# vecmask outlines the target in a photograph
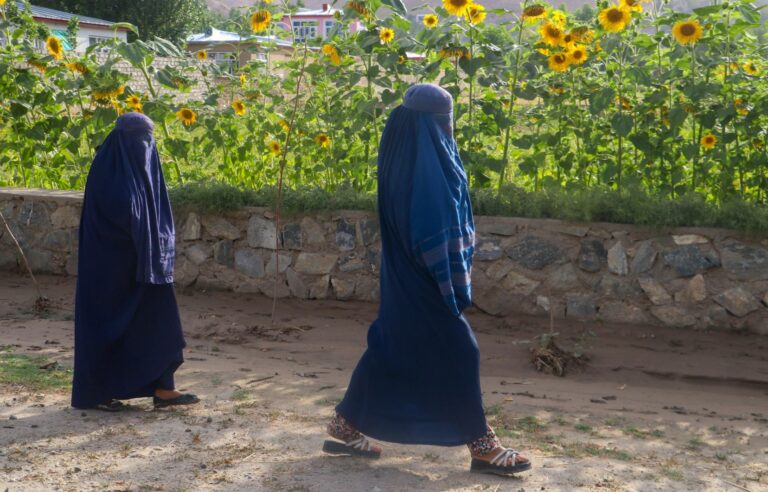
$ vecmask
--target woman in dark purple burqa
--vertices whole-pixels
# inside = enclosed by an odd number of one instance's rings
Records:
[[[75,358],[72,403],[75,408],[95,408],[112,411],[122,408],[120,400],[142,397],[153,397],[155,407],[197,403],[198,397],[175,391],[174,373],[183,361],[182,351],[185,345],[173,284],[175,249],[175,232],[171,208],[153,135],[153,122],[141,113],[129,113],[118,118],[115,127],[98,149],[87,180],[79,233],[79,256],[75,318]]]

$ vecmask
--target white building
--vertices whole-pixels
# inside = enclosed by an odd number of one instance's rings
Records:
[[[114,28],[115,23],[108,21],[91,17],[73,14],[53,9],[31,5],[31,14],[34,20],[47,26],[53,35],[60,39],[65,51],[74,51],[82,53],[90,46],[105,40],[116,38],[122,41],[127,41],[127,34],[128,30],[122,27]],[[67,28],[69,21],[76,16],[79,20],[79,30],[75,46],[71,46],[67,37]],[[26,9],[23,2],[17,1],[17,7],[21,10]]]

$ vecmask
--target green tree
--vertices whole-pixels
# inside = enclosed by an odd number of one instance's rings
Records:
[[[117,0],[35,0],[36,5],[57,9],[84,16],[96,17],[115,22],[128,22],[138,27],[140,38],[145,40],[160,37],[175,41],[182,41],[191,33],[198,32],[210,22],[211,14],[204,0],[135,0],[128,2]]]

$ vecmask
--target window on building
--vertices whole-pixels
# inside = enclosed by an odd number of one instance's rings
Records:
[[[291,23],[293,24],[293,29],[296,40],[302,42],[309,39],[313,39],[318,37],[318,21],[309,21],[295,20]]]
[[[101,44],[111,40],[113,38],[106,36],[99,36],[91,35],[88,39],[88,43],[89,47]],[[109,48],[103,46],[95,50],[98,52],[102,52],[109,51]]]
[[[328,37],[332,35],[339,24],[336,20],[325,20],[324,23],[324,37]]]
[[[228,73],[234,73],[239,67],[239,65],[236,54],[232,52],[211,52],[208,57],[217,63],[220,67]]]

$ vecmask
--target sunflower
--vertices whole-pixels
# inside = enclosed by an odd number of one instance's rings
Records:
[[[276,156],[280,154],[281,152],[281,147],[280,143],[275,140],[272,140],[267,143],[267,147],[270,153]]]
[[[247,76],[244,74],[240,74],[239,79],[241,87],[242,88],[244,88],[247,82]]]
[[[672,29],[672,33],[675,38],[680,44],[685,45],[694,43],[700,39],[703,31],[697,19],[677,22]]]
[[[0,0],[0,6],[3,6],[6,2],[6,0]]]
[[[110,99],[110,103],[115,110],[117,112],[118,116],[123,114],[125,112],[123,107],[121,107],[118,101],[114,99]]]
[[[538,48],[536,51],[544,56],[549,57],[551,54],[550,50],[547,48]]]
[[[590,43],[594,38],[594,31],[585,26],[577,27],[572,29],[570,34],[574,37],[575,41],[581,43]]]
[[[588,59],[586,47],[579,45],[575,45],[569,50],[568,55],[570,64],[577,65],[581,65]]]
[[[331,63],[337,66],[341,64],[341,60],[340,56],[336,47],[331,44],[323,44],[321,51],[324,56],[330,59]]]
[[[621,105],[622,109],[628,111],[632,109],[632,105],[630,101],[630,100],[625,97],[622,97],[616,96],[615,100],[617,104]]]
[[[737,98],[734,102],[734,106],[738,114],[744,116],[748,115],[750,111],[750,109],[745,100],[741,99],[742,98]]]
[[[438,23],[438,17],[433,14],[429,14],[424,17],[423,22],[424,26],[425,26],[430,29],[436,27]]]
[[[475,25],[480,23],[484,21],[487,15],[485,7],[481,5],[472,3],[468,8],[466,14],[467,19],[471,24]]]
[[[469,51],[465,48],[461,47],[447,47],[441,49],[439,53],[441,58],[460,58],[471,59],[471,55]]]
[[[459,17],[464,17],[468,9],[472,2],[472,0],[443,0],[443,7],[452,15]]]
[[[560,27],[564,26],[566,22],[566,16],[564,12],[560,10],[554,10],[550,16],[551,22]]]
[[[93,93],[93,97],[96,99],[114,99],[123,94],[125,90],[125,86],[117,86],[114,87],[96,90]]]
[[[232,103],[231,105],[234,111],[238,116],[242,116],[246,114],[247,110],[246,105],[241,100],[237,99],[235,99]]]
[[[621,0],[619,7],[625,10],[632,12],[637,12],[639,13],[643,11],[643,6],[642,8],[641,0]]]
[[[46,47],[49,53],[57,60],[61,60],[64,54],[62,45],[60,41],[57,37],[53,36],[49,36],[46,40]]]
[[[631,13],[616,6],[612,6],[601,11],[598,16],[598,20],[605,30],[611,32],[620,32],[624,30],[631,20]]]
[[[522,17],[524,19],[531,22],[545,18],[547,14],[547,10],[544,6],[540,5],[532,5],[527,7],[523,10]]]
[[[181,109],[176,113],[177,118],[186,126],[189,126],[195,123],[197,118],[197,114],[191,109],[185,107]]]
[[[197,52],[196,51],[196,56],[199,61],[205,61],[208,59],[208,55],[206,51],[205,50],[201,50]]]
[[[387,44],[391,43],[394,38],[395,34],[393,30],[389,28],[381,28],[379,32],[379,39],[382,44]]]
[[[315,140],[316,144],[323,148],[327,148],[330,147],[331,141],[330,137],[328,135],[324,134],[320,134],[315,137]]]
[[[402,55],[399,55],[398,60],[398,64],[402,64],[406,63],[407,59],[406,56]]]
[[[576,42],[576,37],[571,33],[566,33],[563,35],[563,39],[561,43],[561,46],[567,49],[570,49]]]
[[[601,42],[599,40],[597,41],[596,41],[593,47],[594,52],[597,53],[601,53],[603,50],[601,46]]]
[[[559,72],[563,72],[567,70],[570,64],[569,58],[566,54],[562,53],[556,53],[558,54],[551,55],[548,60],[549,68],[554,71]]]
[[[73,62],[71,63],[67,63],[66,66],[70,71],[74,73],[78,73],[82,75],[86,75],[88,73],[88,69],[86,65],[84,63],[80,62]]]
[[[44,63],[38,60],[32,59],[28,59],[27,64],[35,69],[39,72],[44,75],[46,73],[47,69],[47,65]]]
[[[700,141],[701,146],[706,150],[710,150],[714,148],[718,141],[716,137],[710,133],[708,133],[702,137]]]
[[[551,85],[548,87],[548,91],[552,94],[559,95],[564,94],[565,91],[562,85]]]
[[[564,37],[564,34],[561,28],[550,22],[548,22],[542,26],[539,31],[542,37],[542,41],[546,44],[553,46],[557,46],[561,45]]]
[[[140,98],[136,95],[131,95],[126,98],[126,102],[131,108],[141,110],[142,108],[142,103]]]
[[[753,61],[749,61],[745,63],[744,63],[742,67],[744,71],[745,72],[750,75],[754,76],[759,74],[759,70]]]
[[[259,10],[252,15],[250,20],[250,24],[253,32],[258,33],[265,31],[269,26],[272,17],[270,12],[265,10]]]
[[[370,12],[362,3],[355,1],[351,1],[346,4],[347,8],[356,12],[364,18],[370,18],[371,16]]]
[[[279,122],[280,127],[282,128],[285,133],[286,131],[286,133],[290,131],[290,126],[288,122],[284,119],[281,119]]]

